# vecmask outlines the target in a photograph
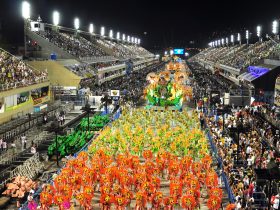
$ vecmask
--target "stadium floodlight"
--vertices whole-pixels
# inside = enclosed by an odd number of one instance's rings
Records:
[[[257,35],[260,39],[261,35],[261,26],[257,26]]]
[[[31,9],[30,3],[26,1],[23,1],[22,4],[22,17],[25,19],[30,19]]]
[[[103,26],[102,25],[100,33],[102,37],[103,36],[105,35],[105,27]]]
[[[130,36],[127,36],[127,42],[130,42]]]
[[[112,28],[109,32],[109,36],[112,40],[113,36],[113,32]]]
[[[228,46],[229,42],[228,37],[226,37],[226,43]]]
[[[246,39],[249,40],[249,30],[246,30]]]
[[[93,34],[94,30],[94,27],[92,23],[89,25],[89,33]]]
[[[215,42],[215,45],[217,48],[218,44],[217,39]]]
[[[116,40],[120,40],[120,32],[117,32],[116,38],[118,39]]]
[[[241,36],[239,32],[237,35],[237,41],[241,42],[239,41],[241,41]]]
[[[231,35],[231,43],[235,44],[234,43],[234,35]]]
[[[53,23],[56,27],[57,25],[58,27],[59,23],[60,16],[58,11],[54,11],[53,14]]]
[[[125,41],[126,39],[126,35],[124,33],[122,36],[122,40]]]
[[[170,50],[170,55],[173,55],[174,53],[174,51],[172,50]]]
[[[278,35],[279,22],[276,20],[274,20],[272,24],[272,33],[276,35],[277,33]]]
[[[136,38],[132,37],[131,36],[131,41],[134,45],[134,39]]]
[[[212,42],[208,43],[208,46],[211,47],[212,47]]]
[[[221,42],[224,47],[224,38],[223,39],[222,37]]]
[[[218,46],[221,46],[221,40],[218,40]]]
[[[138,38],[135,38],[135,39],[134,43],[137,44],[138,42]]]
[[[74,26],[76,30],[78,30],[80,26],[80,23],[78,18],[75,18],[74,21]]]
[[[167,55],[169,53],[166,51],[165,50],[164,55]]]
[[[141,39],[138,39],[138,45],[142,44],[141,43]]]

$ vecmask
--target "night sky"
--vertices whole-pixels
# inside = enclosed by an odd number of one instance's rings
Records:
[[[137,37],[141,38],[143,46],[151,50],[157,49],[161,50],[168,47],[206,47],[208,42],[214,38],[216,39],[228,36],[232,33],[242,32],[243,38],[245,33],[244,30],[248,29],[255,34],[257,24],[263,25],[263,34],[270,33],[272,21],[280,18],[280,1],[276,0],[272,1],[268,0],[264,1],[245,0],[225,1],[216,0],[211,1],[207,0],[204,1],[200,0],[193,1],[171,0],[168,4],[166,1],[150,0],[97,0],[81,0],[77,1],[67,0],[30,0],[32,7],[32,17],[35,18],[40,14],[44,22],[52,23],[52,10],[58,10],[61,15],[61,25],[69,27],[73,27],[73,21],[74,17],[79,17],[81,28],[87,31],[89,23],[93,23],[98,34],[100,31],[100,26],[105,26],[107,34],[109,29]],[[23,39],[21,34],[23,30],[21,14],[21,0],[0,0],[0,21],[2,18],[3,27],[8,34],[9,41],[14,41],[14,43],[20,43]]]

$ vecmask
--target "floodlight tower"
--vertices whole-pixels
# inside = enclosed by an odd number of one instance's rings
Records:
[[[116,38],[118,42],[120,39],[120,32],[117,32]]]
[[[74,21],[74,27],[76,31],[75,32],[76,37],[78,34],[78,30],[80,26],[80,23],[79,18],[75,18]]]
[[[234,46],[234,35],[231,35],[231,42]]]
[[[54,30],[57,31],[58,31],[58,27],[60,20],[60,15],[58,11],[54,11],[53,14],[53,20]]]
[[[278,35],[279,29],[279,21],[278,20],[274,20],[272,24],[272,32],[275,36],[278,40],[279,39]]]
[[[31,7],[29,2],[25,1],[23,1],[22,4],[22,16],[24,20],[24,40],[25,56],[27,56],[27,44],[26,35],[27,31],[30,26],[30,21],[31,11]]]
[[[101,37],[104,37],[105,35],[105,27],[103,26],[102,25],[100,33]]]
[[[249,39],[250,37],[249,30],[246,30],[246,35],[247,45],[249,45]]]
[[[260,43],[262,41],[261,32],[262,29],[261,26],[257,26],[257,35],[259,38]]]
[[[113,39],[113,32],[112,28],[109,32],[109,38],[112,39]]]
[[[224,46],[224,38],[221,39],[222,46]]]
[[[89,26],[90,39],[92,40],[93,39],[94,31],[94,26],[91,22]]]
[[[228,47],[229,44],[229,40],[227,36],[226,38],[226,44]]]
[[[126,35],[124,34],[122,34],[122,41],[125,42],[126,40]]]
[[[237,35],[237,40],[241,46],[241,36],[239,32]]]

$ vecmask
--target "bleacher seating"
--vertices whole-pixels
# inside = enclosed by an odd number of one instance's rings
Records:
[[[254,44],[246,45],[246,44],[231,46],[220,47],[214,48],[208,48],[196,55],[193,59],[197,59],[209,61],[216,63],[222,64],[228,66],[238,69],[243,69],[251,65],[257,65],[262,59],[271,57],[270,56],[279,58],[279,51],[276,42],[272,40],[261,42],[257,42]]]
[[[37,71],[26,64],[26,63],[12,55],[0,48],[0,91],[26,86],[28,86],[34,84],[40,83],[47,80],[48,78],[48,73],[46,72],[41,72]]]
[[[106,56],[107,54],[100,48],[96,45],[81,36],[76,36],[72,34],[59,32],[49,30],[47,31],[41,31],[37,33],[45,38],[50,42],[56,45],[72,55],[79,58],[88,57],[92,57],[97,56],[95,57],[102,56]]]

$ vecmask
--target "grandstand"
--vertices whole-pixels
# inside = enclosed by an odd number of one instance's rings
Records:
[[[147,66],[155,62],[154,55],[136,43],[130,43],[116,39],[94,35],[90,33],[62,27],[56,27],[50,24],[42,23],[40,21],[40,28],[33,29],[32,25],[37,21],[30,21],[30,27],[25,28],[27,29],[26,36],[30,43],[36,43],[37,48],[27,48],[28,55],[39,62],[30,62],[29,64],[42,70],[47,69],[51,72],[60,70],[65,73],[65,69],[72,73],[76,74],[77,78],[69,78],[61,79],[50,76],[51,84],[65,85],[65,81],[67,81],[67,86],[78,87],[77,82],[78,81],[91,79],[93,84],[101,84],[106,81],[125,75],[127,68],[127,62],[133,62],[133,68],[138,70]],[[49,59],[51,55],[55,55],[56,65],[49,62],[38,61],[38,59]],[[71,75],[69,72],[65,75]],[[67,63],[67,60],[72,61]],[[69,84],[71,80],[73,83]]]
[[[259,93],[260,91],[264,91],[266,98],[273,98],[274,92],[275,81],[279,73],[279,49],[278,50],[279,42],[276,38],[272,38],[263,41],[259,41],[253,44],[241,44],[232,46],[226,45],[218,47],[210,47],[191,58],[190,61],[195,61],[208,69],[211,69],[213,73],[218,72],[222,76],[238,85],[244,85],[250,92],[251,97],[260,98]],[[272,99],[269,99],[270,103],[272,103]]]
[[[47,71],[39,71],[35,68],[32,67],[22,60],[12,55],[6,51],[0,48],[0,69],[2,69],[0,80],[0,93],[1,91],[0,100],[0,123],[2,123],[34,111],[34,109],[46,108],[46,104],[50,99],[49,80]]]

